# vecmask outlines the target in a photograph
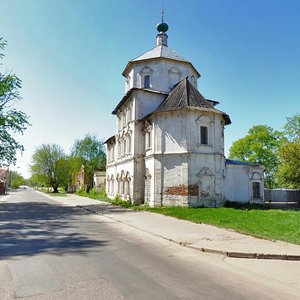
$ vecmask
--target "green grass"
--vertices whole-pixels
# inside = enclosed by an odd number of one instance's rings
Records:
[[[197,223],[203,223],[234,230],[238,232],[261,238],[272,240],[279,240],[296,244],[300,244],[300,211],[282,210],[261,210],[255,209],[245,210],[229,208],[192,208],[172,207],[154,208],[144,207],[133,207],[134,209],[148,211],[162,214],[167,216],[171,216],[180,219],[191,221]]]
[[[80,196],[87,197],[95,200],[104,201],[110,203],[114,205],[122,206],[123,207],[128,208],[132,207],[132,205],[130,201],[123,200],[117,196],[115,199],[110,199],[105,196],[101,195],[94,190],[93,189],[88,193],[82,189],[75,193]]]
[[[59,191],[59,193],[54,193],[50,191],[48,191],[50,190],[46,188],[42,188],[38,190],[40,191],[51,196],[56,197],[66,197],[66,192],[62,191]]]
[[[107,202],[124,207],[129,208],[157,213],[196,223],[204,223],[228,229],[232,229],[238,232],[260,238],[271,240],[278,240],[298,244],[300,245],[300,211],[261,209],[262,207],[237,205],[235,208],[194,208],[172,207],[165,207],[151,208],[147,206],[132,206],[130,201],[124,201],[117,197],[113,200],[94,192],[88,193],[84,191],[76,194],[98,200]]]

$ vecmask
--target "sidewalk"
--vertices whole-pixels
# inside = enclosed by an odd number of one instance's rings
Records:
[[[55,197],[47,196],[51,199],[65,205],[72,206],[77,206],[97,214],[101,214],[106,217],[148,233],[152,234],[176,243],[183,246],[204,252],[218,254],[229,257],[244,258],[291,260],[300,260],[300,246],[283,242],[275,241],[270,241],[256,238],[238,233],[231,230],[223,229],[214,226],[203,224],[196,224],[191,222],[144,211],[136,211],[112,205],[106,202],[91,199],[68,193],[67,197]]]

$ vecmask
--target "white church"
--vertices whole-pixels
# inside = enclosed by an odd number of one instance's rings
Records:
[[[108,197],[113,198],[118,196],[135,204],[145,203],[152,207],[161,206],[221,207],[225,201],[232,201],[244,203],[263,203],[263,191],[264,187],[263,176],[263,166],[225,159],[224,153],[224,127],[231,124],[230,116],[215,107],[220,103],[207,99],[197,90],[197,84],[200,74],[190,61],[168,47],[168,25],[162,21],[157,27],[156,47],[128,62],[122,74],[125,78],[125,95],[112,112],[116,117],[117,124],[116,133],[106,141],[107,149],[106,190]]]

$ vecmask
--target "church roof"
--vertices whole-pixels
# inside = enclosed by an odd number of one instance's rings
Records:
[[[159,45],[145,53],[132,60],[132,62],[144,60],[148,59],[161,57],[185,62],[189,62],[188,60],[183,57],[178,53],[172,49],[164,45]]]
[[[174,50],[164,45],[159,45],[130,61],[129,62],[124,70],[122,74],[125,76],[126,71],[131,64],[134,63],[146,60],[161,58],[179,61],[183,62],[188,63],[193,67],[199,76],[200,76],[199,72],[197,71],[190,61],[181,56],[181,55]]]
[[[225,125],[231,124],[231,121],[228,115],[221,111],[214,108],[213,104],[205,99],[197,89],[189,82],[188,78],[185,78],[177,84],[162,103],[153,113],[175,111],[183,109],[193,109],[205,111],[209,112],[220,113],[222,114],[225,120]]]
[[[137,88],[133,87],[135,88],[132,88],[128,91],[127,92],[115,108],[112,113],[113,114],[117,114],[118,108],[119,110],[122,106],[133,93],[138,90],[141,91],[150,93],[166,95],[168,94],[160,91],[152,90],[154,89]]]
[[[253,167],[258,166],[262,166],[261,164],[255,163],[246,162],[237,160],[226,159],[225,163],[227,164],[234,165],[244,165],[255,166]]]

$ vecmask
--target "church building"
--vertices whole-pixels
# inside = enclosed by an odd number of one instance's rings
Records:
[[[247,203],[263,203],[263,166],[225,159],[224,153],[224,127],[231,124],[229,115],[216,108],[219,103],[204,97],[197,89],[197,84],[200,74],[191,62],[183,57],[168,46],[167,24],[162,21],[157,27],[156,47],[128,62],[122,74],[125,78],[125,95],[112,112],[116,117],[116,134],[106,141],[107,149],[106,190],[108,197],[113,198],[118,196],[135,204],[145,203],[152,207],[159,206],[218,207],[223,205],[226,200]]]

